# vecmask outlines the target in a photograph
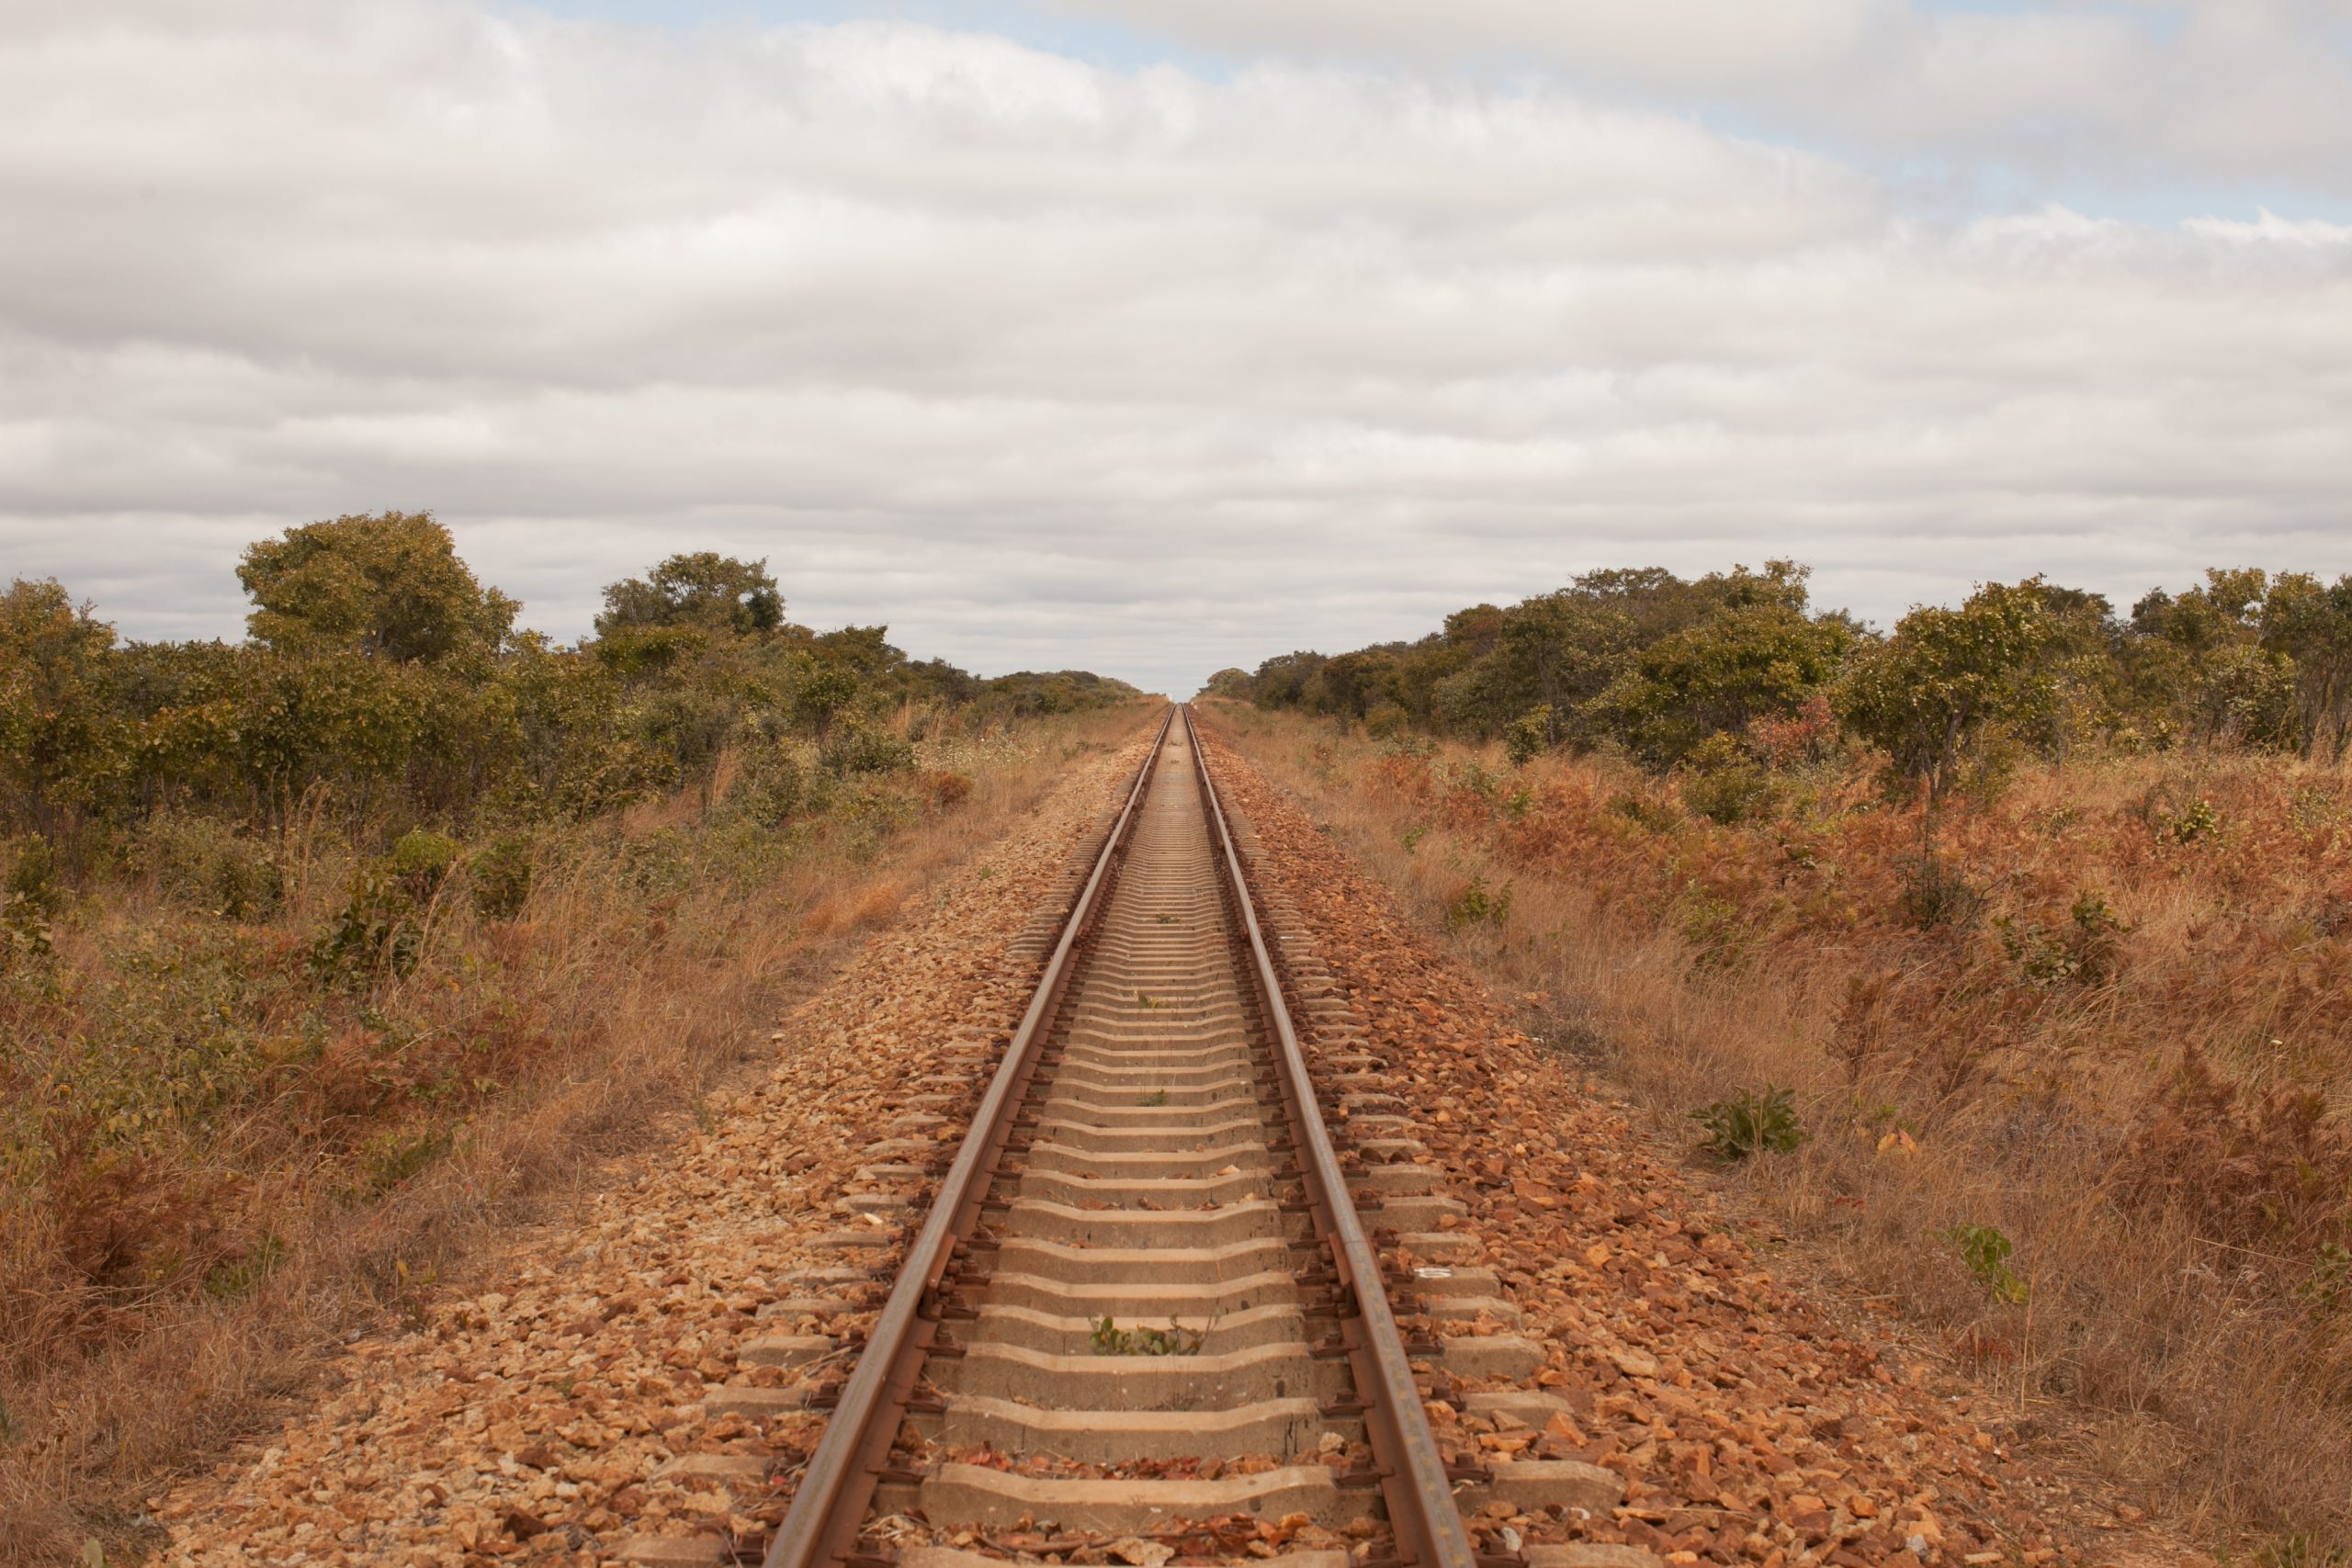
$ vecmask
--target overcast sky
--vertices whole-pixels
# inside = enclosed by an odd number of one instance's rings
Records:
[[[238,635],[237,549],[288,525],[348,512],[429,508],[533,624],[569,640],[585,631],[602,584],[682,548],[767,557],[799,621],[888,623],[899,646],[980,670],[1088,666],[1183,695],[1216,666],[1420,633],[1462,604],[1515,599],[1600,565],[1663,564],[1689,573],[1786,555],[1814,565],[1817,596],[1877,620],[2035,570],[2128,601],[2214,564],[2352,570],[2352,0],[1930,5],[1923,0],[1077,0],[933,5],[13,0],[0,10],[0,567],[63,581],[130,637]]]

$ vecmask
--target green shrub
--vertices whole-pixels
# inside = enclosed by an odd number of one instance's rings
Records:
[[[526,906],[532,884],[536,857],[532,836],[518,831],[496,836],[469,858],[469,879],[474,909],[483,919],[508,920],[518,917]]]
[[[379,1197],[421,1172],[453,1147],[455,1132],[447,1126],[429,1126],[410,1131],[390,1131],[369,1141],[361,1153],[361,1168],[368,1194]]]
[[[388,854],[364,863],[355,871],[348,899],[313,951],[313,965],[322,970],[386,964],[398,974],[411,973],[423,952],[425,913],[459,857],[460,847],[454,839],[419,829],[401,836]]]
[[[2209,801],[2200,798],[2191,802],[2174,816],[2166,826],[2170,835],[2176,842],[2185,844],[2211,840],[2221,832],[2221,821],[2218,812]]]
[[[382,863],[388,874],[397,881],[404,893],[420,905],[430,901],[457,863],[462,846],[454,839],[430,830],[413,829],[399,838]]]
[[[1445,928],[1451,932],[1483,923],[1499,927],[1507,923],[1513,895],[1512,884],[1508,883],[1498,891],[1489,890],[1482,876],[1474,874],[1468,883],[1447,905],[1444,917]]]
[[[1502,781],[1477,761],[1468,760],[1453,763],[1448,772],[1448,787],[1456,794],[1471,795],[1491,810],[1500,799]]]
[[[1750,930],[1737,905],[1714,894],[1695,880],[1686,884],[1670,902],[1667,914],[1675,930],[1700,953],[1702,958],[1711,963],[1727,964],[1741,952]]]
[[[300,1032],[312,1019],[288,1019],[309,987],[300,976],[288,973],[270,935],[210,920],[181,919],[101,935],[104,969],[93,986],[79,1052],[73,1061],[70,1098],[101,1143],[143,1150],[203,1122],[218,1107],[243,1102],[261,1082],[270,1063],[300,1050]]]
[[[2099,985],[2112,976],[2120,952],[2120,937],[2130,930],[2113,912],[2103,895],[2085,890],[2072,905],[2069,925],[2054,932],[2040,921],[2020,921],[2006,915],[1995,921],[2006,955],[2037,986],[2049,987],[2067,983]]]
[[[49,840],[37,836],[25,840],[0,887],[0,960],[17,956],[47,956],[51,951],[51,932],[54,922],[67,907],[68,894],[57,879],[55,855]]]
[[[859,725],[842,726],[829,737],[820,750],[821,764],[835,774],[888,773],[910,771],[915,766],[912,744],[888,732]]]
[[[1759,1152],[1791,1152],[1801,1145],[1805,1136],[1792,1102],[1792,1090],[1769,1088],[1761,1095],[1745,1088],[1730,1098],[1719,1100],[1690,1113],[1707,1133],[1703,1146],[1725,1160],[1741,1160]]]
[[[1782,792],[1776,777],[1755,759],[1735,736],[1719,732],[1699,744],[1684,761],[1680,784],[1681,798],[1692,810],[1718,824],[1730,826],[1769,816],[1778,805]]]
[[[251,921],[266,919],[279,908],[285,894],[283,871],[273,852],[228,822],[202,817],[159,814],[143,826],[133,852],[134,863],[152,875],[159,891],[182,904],[228,919]]]
[[[1543,704],[1528,710],[1512,722],[1505,731],[1506,752],[1510,761],[1516,765],[1524,764],[1550,750],[1555,728],[1555,709],[1548,704]]]
[[[1996,1300],[2013,1304],[2025,1303],[2030,1293],[2030,1284],[2012,1271],[2007,1263],[2014,1251],[2012,1241],[1996,1227],[1975,1224],[1962,1224],[1939,1233],[1955,1248],[1978,1281]]]
[[[1393,703],[1384,703],[1372,707],[1363,719],[1366,737],[1377,740],[1387,740],[1404,733],[1410,719],[1405,709]]]
[[[768,741],[747,748],[741,755],[741,768],[727,802],[729,808],[771,829],[781,828],[808,805],[808,783],[797,758],[785,746]]]

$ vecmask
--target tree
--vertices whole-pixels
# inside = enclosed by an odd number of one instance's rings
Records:
[[[2128,639],[2104,595],[2035,580],[2032,585],[2039,596],[2049,635],[2041,657],[2053,678],[2053,700],[2044,723],[2031,739],[2038,750],[2053,761],[2063,761],[2078,739],[2100,734],[2117,734],[2132,727],[2133,707],[2123,655]]]
[[[1490,688],[1478,695],[1500,710],[1489,715],[1489,722],[1511,721],[1541,709],[1545,747],[1561,742],[1563,722],[1621,675],[1635,647],[1634,620],[1623,604],[1599,598],[1578,588],[1532,597],[1510,608],[1488,660]],[[1453,702],[1466,705],[1473,694],[1465,690],[1453,694]]]
[[[2340,576],[2331,586],[2306,573],[2283,573],[2272,584],[2261,609],[2261,634],[2264,647],[2292,660],[2302,754],[2308,757],[2324,750],[2330,759],[2340,762],[2352,746],[2352,575]]]
[[[1920,606],[1902,618],[1889,640],[1856,659],[1847,675],[1837,705],[1849,730],[1885,751],[1894,776],[1925,785],[1930,840],[1934,813],[1970,762],[1984,761],[1988,739],[2046,721],[2055,700],[2054,683],[2041,659],[2052,635],[2039,577],[2017,585],[1983,584],[1958,609]]]
[[[2204,740],[2271,749],[2294,749],[2304,741],[2297,715],[2296,670],[2288,653],[2266,641],[2264,604],[2272,588],[2265,572],[2256,569],[2209,569],[2204,584],[2176,596],[2155,590],[2135,604],[2125,660],[2139,704],[2162,725]]]
[[[1307,707],[1312,712],[1316,706],[1313,699],[1322,692],[1321,671],[1327,660],[1324,655],[1309,651],[1299,651],[1269,659],[1260,664],[1254,679],[1256,703],[1261,706],[1276,708]]]
[[[594,622],[597,636],[609,638],[628,631],[692,627],[739,637],[775,630],[783,624],[785,602],[764,559],[749,562],[707,551],[670,556],[643,579],[626,579],[605,589],[605,608]]]
[[[11,815],[52,836],[110,795],[128,763],[128,730],[118,707],[114,627],[95,618],[88,604],[77,605],[56,581],[16,581],[0,599],[0,776],[7,785]]]
[[[1587,707],[1595,723],[1616,733],[1652,765],[1671,766],[1713,735],[1744,731],[1754,719],[1787,716],[1837,677],[1856,636],[1842,619],[1813,618],[1783,603],[1762,600],[1719,614],[1658,640],[1635,657],[1632,669]]]
[[[289,529],[282,537],[250,546],[237,572],[256,607],[247,617],[251,637],[275,651],[309,654],[345,651],[399,663],[492,656],[509,637],[520,604],[494,589],[484,590],[456,552],[450,533],[427,513],[385,513],[379,515],[350,515]]]
[[[829,737],[838,717],[854,705],[861,688],[854,671],[838,663],[810,661],[794,684],[790,701],[793,719],[822,740]]]
[[[1387,699],[1387,677],[1394,671],[1398,649],[1392,645],[1377,645],[1332,658],[1322,668],[1324,700],[1329,711],[1361,719],[1370,708]]]
[[[1809,625],[1805,568],[1776,559],[1759,572],[1742,567],[1689,581],[1660,567],[1585,572],[1563,589],[1530,597],[1504,610],[1482,604],[1450,616],[1436,647],[1419,643],[1401,658],[1388,683],[1408,713],[1470,733],[1533,735],[1521,721],[1536,713],[1544,746],[1588,740],[1598,698],[1628,675],[1642,652],[1721,616],[1769,612]]]
[[[1204,685],[1204,694],[1212,696],[1246,700],[1252,694],[1251,676],[1245,671],[1230,667],[1215,671]]]

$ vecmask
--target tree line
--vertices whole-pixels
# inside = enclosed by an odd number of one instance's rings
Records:
[[[1211,694],[1357,721],[1381,736],[1411,731],[1506,742],[1517,761],[1554,749],[1621,749],[1656,771],[1739,772],[1848,741],[1880,751],[1894,775],[1923,788],[1931,800],[2023,753],[2060,758],[2086,744],[2137,751],[2196,745],[2256,749],[2340,762],[2352,744],[2352,577],[2217,568],[2186,592],[2150,592],[2122,615],[2103,596],[2037,578],[1980,586],[1958,607],[1916,607],[1882,636],[1842,610],[1819,610],[1810,601],[1807,567],[1779,560],[1686,580],[1660,568],[1600,570],[1504,608],[1485,603],[1454,612],[1430,635],[1340,653],[1295,652],[1211,677]]]
[[[571,648],[517,626],[518,602],[479,580],[430,514],[390,512],[313,523],[252,545],[236,570],[253,605],[244,641],[130,642],[55,580],[17,580],[0,598],[0,831],[74,861],[103,854],[113,835],[162,810],[222,815],[266,830],[308,805],[393,831],[428,822],[449,828],[588,817],[651,795],[712,786],[726,755],[788,816],[802,755],[838,774],[910,767],[909,730],[951,713],[970,719],[1075,710],[1136,696],[1126,684],[1079,671],[980,678],[941,660],[911,660],[877,625],[819,631],[793,623],[767,566],[708,552],[681,553],[606,589],[593,637]]]

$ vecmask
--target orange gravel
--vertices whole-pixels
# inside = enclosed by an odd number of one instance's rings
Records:
[[[2115,1536],[2085,1538],[2067,1490],[2011,1448],[1987,1398],[1837,1327],[1767,1269],[1713,1200],[1614,1109],[1594,1099],[1573,1064],[1539,1047],[1372,882],[1211,729],[1212,759],[1229,807],[1238,806],[1262,853],[1252,870],[1255,896],[1298,919],[1347,1010],[1312,1019],[1310,1054],[1366,1053],[1385,1059],[1383,1091],[1396,1095],[1467,1215],[1477,1250],[1446,1259],[1495,1268],[1546,1362],[1521,1384],[1566,1398],[1574,1413],[1540,1431],[1460,1416],[1445,1397],[1460,1389],[1514,1387],[1498,1378],[1436,1386],[1430,1409],[1442,1443],[1459,1450],[1596,1462],[1626,1477],[1626,1503],[1608,1518],[1513,1517],[1504,1506],[1476,1521],[1490,1548],[1557,1541],[1623,1543],[1680,1562],[2038,1564],[2150,1557]]]
[[[596,1200],[580,1220],[526,1235],[495,1268],[496,1288],[432,1305],[420,1327],[353,1343],[310,1414],[288,1422],[258,1453],[153,1502],[172,1540],[154,1561],[174,1564],[605,1562],[668,1537],[708,1558],[772,1529],[822,1418],[704,1415],[712,1385],[780,1382],[780,1368],[738,1369],[736,1347],[754,1334],[808,1330],[808,1321],[763,1311],[806,1291],[788,1277],[797,1269],[895,1265],[893,1246],[843,1251],[816,1245],[843,1231],[895,1238],[896,1224],[843,1206],[868,1143],[894,1134],[960,1137],[961,1123],[907,1128],[913,1079],[943,1070],[951,1041],[1002,1045],[1026,1002],[1037,962],[1015,948],[1034,916],[1064,907],[1070,860],[1097,844],[1116,787],[1141,761],[1141,742],[1079,764],[1030,821],[946,879],[922,910],[875,939],[827,989],[795,1010],[773,1037],[778,1062],[764,1080],[709,1101],[705,1117],[659,1164]]]

